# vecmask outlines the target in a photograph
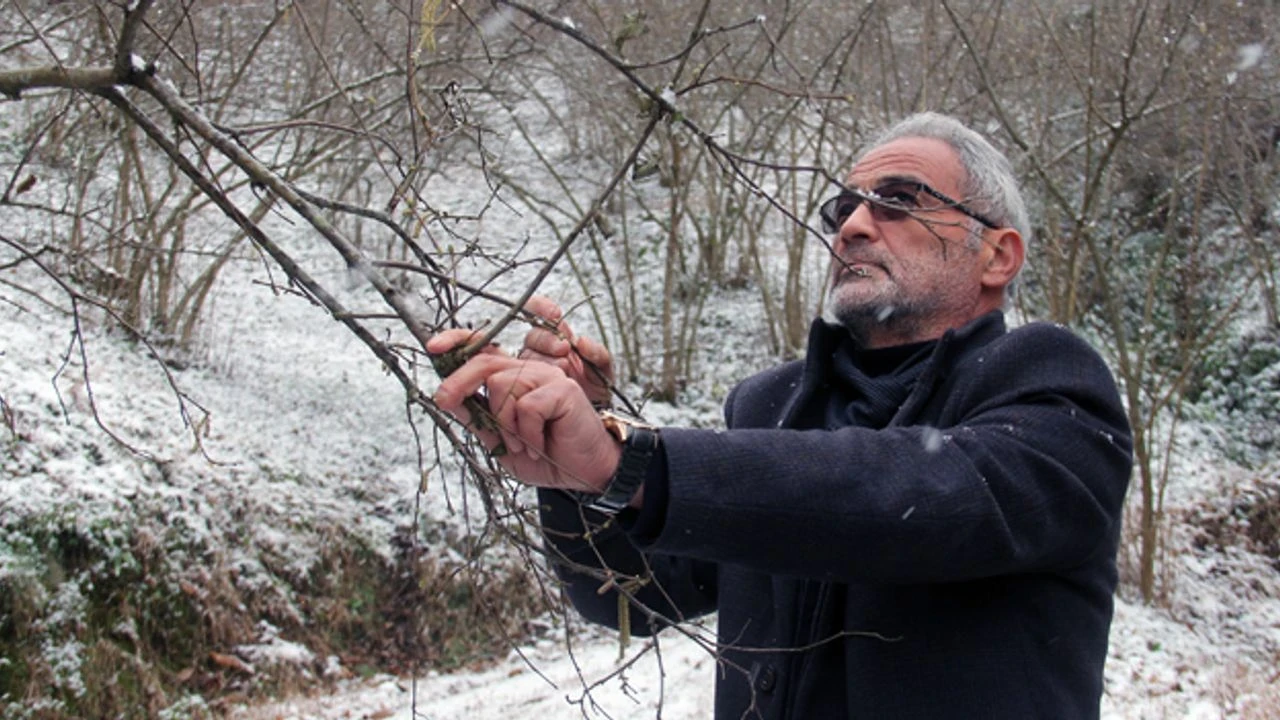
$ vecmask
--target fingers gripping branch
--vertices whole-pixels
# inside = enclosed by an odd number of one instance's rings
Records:
[[[491,452],[503,448],[497,461],[520,480],[537,486],[599,492],[616,470],[620,450],[606,430],[579,381],[569,376],[556,364],[533,359],[512,357],[490,344],[458,366],[442,381],[433,398],[438,406],[463,421]],[[460,329],[444,331],[431,339],[426,348],[435,356],[446,355],[448,364],[456,364],[458,348],[472,341],[475,332]]]
[[[614,394],[622,397],[613,386],[612,356],[602,344],[587,337],[576,337],[571,327],[563,318],[563,311],[555,302],[544,296],[533,296],[526,305],[526,309],[536,320],[526,336],[519,357],[549,363],[559,368],[571,379],[578,383],[595,407],[608,407]]]

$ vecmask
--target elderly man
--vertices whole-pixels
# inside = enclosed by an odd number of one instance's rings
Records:
[[[589,620],[618,625],[617,585],[629,592],[635,633],[718,610],[717,718],[1096,718],[1099,712],[1123,502],[1131,466],[1130,431],[1111,374],[1094,350],[1063,328],[1037,322],[1008,331],[1001,308],[1025,258],[1026,211],[1008,161],[981,136],[950,117],[921,113],[887,130],[857,161],[842,192],[821,207],[834,252],[825,315],[812,326],[806,357],[747,378],[725,402],[726,431],[644,427],[598,413],[592,402],[607,398],[597,375],[583,370],[583,358],[608,369],[608,353],[568,331],[531,330],[520,359],[492,350],[478,354],[441,384],[435,401],[469,421],[462,399],[483,391],[497,430],[476,429],[487,446],[506,445],[501,461],[517,478],[540,487],[543,527],[573,603]],[[467,331],[448,331],[428,344],[442,353],[467,339]],[[532,309],[556,321],[559,309],[542,299]],[[603,594],[600,567],[619,579]]]

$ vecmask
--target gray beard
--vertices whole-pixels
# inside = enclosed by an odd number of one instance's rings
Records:
[[[834,288],[828,291],[827,300],[824,304],[821,319],[829,325],[844,327],[859,344],[865,345],[873,330],[886,331],[899,336],[914,336],[918,328],[918,317],[911,306],[889,301],[871,303],[854,307],[840,306],[834,299]]]

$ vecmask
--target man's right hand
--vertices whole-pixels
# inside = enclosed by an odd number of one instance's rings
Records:
[[[534,296],[527,302],[525,309],[546,321],[548,327],[533,327],[527,334],[518,356],[522,359],[538,360],[558,367],[565,375],[579,384],[594,406],[603,407],[611,406],[611,387],[614,379],[611,354],[603,345],[587,337],[575,337],[571,328],[563,318],[563,311],[554,301],[544,296]]]
[[[519,480],[531,485],[601,494],[617,469],[622,449],[587,399],[582,387],[551,363],[511,357],[494,345],[481,349],[441,381],[433,397],[438,407],[465,423],[489,451],[495,453],[497,461]],[[431,354],[448,353],[475,340],[476,331],[466,329],[447,329],[435,335],[425,345]],[[487,408],[483,417],[475,417],[465,400],[472,396]]]

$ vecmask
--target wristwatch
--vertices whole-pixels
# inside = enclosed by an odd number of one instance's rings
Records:
[[[606,486],[603,493],[587,502],[587,507],[611,516],[626,508],[644,483],[648,467],[659,445],[659,436],[657,428],[643,423],[636,419],[620,415],[606,410],[599,413],[605,428],[622,445],[622,453],[615,473]]]

